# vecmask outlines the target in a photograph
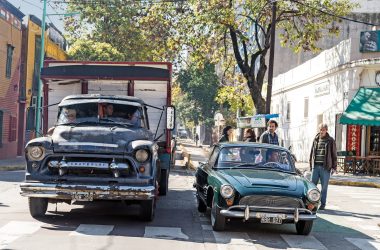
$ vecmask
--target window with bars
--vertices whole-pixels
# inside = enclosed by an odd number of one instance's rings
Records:
[[[305,98],[304,101],[304,118],[306,119],[308,118],[309,108],[309,98]]]
[[[288,102],[287,104],[286,119],[288,121],[290,121],[291,117],[291,102]]]
[[[8,44],[7,45],[7,51],[6,68],[6,76],[7,78],[11,78],[12,70],[12,63],[14,47],[12,45]]]
[[[11,116],[10,118],[9,127],[9,136],[8,141],[11,142],[16,141],[17,122],[17,121],[16,117]]]

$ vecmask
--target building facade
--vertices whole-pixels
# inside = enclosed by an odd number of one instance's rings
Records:
[[[280,132],[286,147],[292,146],[297,159],[304,162],[308,161],[312,141],[318,130],[318,123],[327,123],[329,127],[328,133],[337,140],[337,151],[355,151],[357,155],[380,155],[379,139],[380,129],[375,120],[372,124],[376,126],[351,125],[341,124],[340,118],[352,101],[357,102],[356,95],[361,88],[379,91],[380,85],[380,47],[376,50],[369,50],[363,51],[361,43],[363,43],[362,34],[369,31],[380,34],[380,31],[376,31],[376,27],[354,22],[343,22],[341,29],[341,35],[334,40],[325,38],[321,43],[326,49],[318,55],[303,57],[299,55],[284,56],[287,52],[280,53],[278,57],[291,59],[292,63],[281,64],[281,59],[276,60],[277,75],[274,79],[271,112],[281,114],[280,123]],[[352,15],[356,19],[380,24],[380,5],[373,5],[370,9],[368,5],[376,1],[362,0],[362,6],[354,11]],[[365,113],[366,100],[361,100]]]
[[[17,156],[17,148],[20,135],[18,130],[19,118],[20,95],[23,90],[20,84],[21,49],[22,44],[21,40],[22,34],[22,19],[25,15],[5,0],[0,0],[0,159],[13,158]]]

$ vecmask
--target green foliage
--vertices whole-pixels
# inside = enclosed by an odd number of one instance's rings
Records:
[[[176,106],[180,119],[186,123],[192,123],[196,126],[202,123],[208,126],[212,125],[214,113],[218,106],[215,100],[214,102],[219,84],[218,78],[215,72],[215,66],[209,63],[205,63],[203,68],[199,68],[193,64],[188,69],[184,69],[179,72],[177,79],[178,87],[180,91],[174,90],[173,101]]]
[[[69,58],[72,60],[96,61],[124,61],[124,55],[117,50],[117,49],[106,43],[95,42],[90,40],[77,40],[70,48],[68,52]]]
[[[217,94],[216,101],[217,103],[222,104],[227,103],[229,106],[229,111],[234,114],[236,114],[238,110],[242,111],[246,116],[249,115],[253,115],[253,107],[254,107],[252,99],[246,88],[247,87],[243,85],[239,85],[237,86],[225,86],[219,89]]]

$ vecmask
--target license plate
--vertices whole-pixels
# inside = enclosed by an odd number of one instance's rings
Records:
[[[72,195],[72,199],[78,201],[93,201],[93,193],[85,192],[77,192],[73,194]]]
[[[278,217],[269,217],[263,216],[265,217],[261,217],[261,221],[260,221],[261,223],[270,224],[282,224],[282,219]]]

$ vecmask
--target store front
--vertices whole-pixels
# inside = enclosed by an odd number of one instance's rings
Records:
[[[380,156],[380,88],[367,88],[361,87],[356,94],[340,119],[340,124],[347,124],[347,151],[357,151],[356,155]],[[363,146],[361,146],[361,142],[365,142]],[[362,130],[363,125],[365,129]],[[363,136],[364,140],[361,139]]]

